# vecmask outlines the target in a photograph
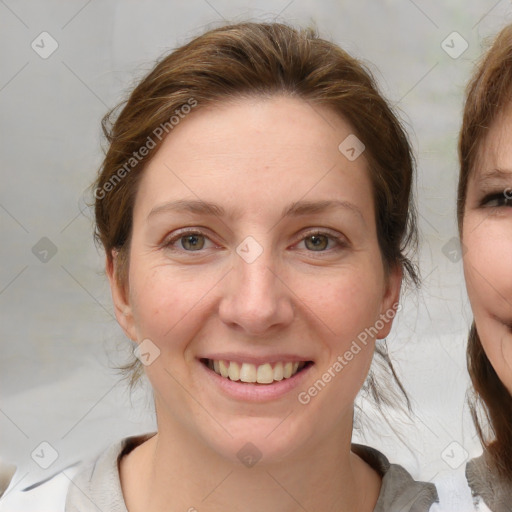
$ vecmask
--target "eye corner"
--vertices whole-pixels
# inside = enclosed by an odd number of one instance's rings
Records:
[[[512,194],[507,194],[507,189],[504,190],[491,192],[484,195],[479,202],[479,206],[483,208],[499,208],[505,206],[512,206]]]

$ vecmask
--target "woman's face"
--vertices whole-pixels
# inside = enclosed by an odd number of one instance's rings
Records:
[[[372,357],[375,338],[383,338],[389,333],[400,289],[401,271],[395,270],[386,277],[377,239],[372,191],[364,153],[351,162],[337,147],[353,132],[349,124],[328,109],[285,97],[235,101],[195,111],[177,125],[144,171],[134,205],[128,284],[122,289],[111,279],[117,316],[127,335],[140,343],[146,372],[154,391],[159,429],[182,434],[234,461],[240,449],[259,451],[267,461],[275,461],[330,437],[334,441],[351,432],[353,401],[367,374]],[[307,391],[318,381],[316,391]],[[206,365],[214,360],[214,370]]]
[[[480,149],[477,163],[468,183],[466,204],[464,213],[462,239],[465,249],[464,266],[467,288],[478,332],[484,349],[493,367],[508,390],[512,394],[512,182],[512,111],[510,109],[495,121]]]

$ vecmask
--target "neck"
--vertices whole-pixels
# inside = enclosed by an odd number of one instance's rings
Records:
[[[380,489],[381,480],[377,473],[358,457],[350,451],[351,425],[342,435],[338,434],[320,445],[315,445],[309,442],[302,446],[299,453],[292,454],[285,459],[264,464],[260,461],[250,468],[226,459],[197,441],[186,429],[172,428],[159,424],[159,432],[122,459],[120,466],[121,481],[126,504],[130,512],[195,511],[223,512],[227,510],[238,510],[276,512],[318,511],[331,512],[368,512],[373,511]]]

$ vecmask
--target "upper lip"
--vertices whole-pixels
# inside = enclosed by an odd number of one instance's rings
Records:
[[[248,355],[237,353],[213,353],[205,355],[199,357],[199,359],[205,359],[231,361],[239,363],[250,363],[256,365],[261,365],[266,363],[289,362],[303,362],[312,361],[312,358],[290,354],[275,354],[263,356]]]

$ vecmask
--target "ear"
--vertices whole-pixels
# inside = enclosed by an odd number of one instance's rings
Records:
[[[117,277],[118,273],[116,271],[119,264],[119,255],[118,251],[113,250],[111,259],[107,257],[105,266],[110,285],[115,314],[119,324],[128,338],[135,341],[137,338],[132,309],[129,298],[128,287],[128,283],[120,283]]]
[[[384,324],[382,328],[380,328],[376,337],[378,339],[383,339],[388,336],[392,326],[394,317],[400,308],[399,302],[401,286],[403,275],[403,270],[402,265],[398,264],[392,268],[387,276],[382,303],[381,313],[379,318],[378,325]]]

